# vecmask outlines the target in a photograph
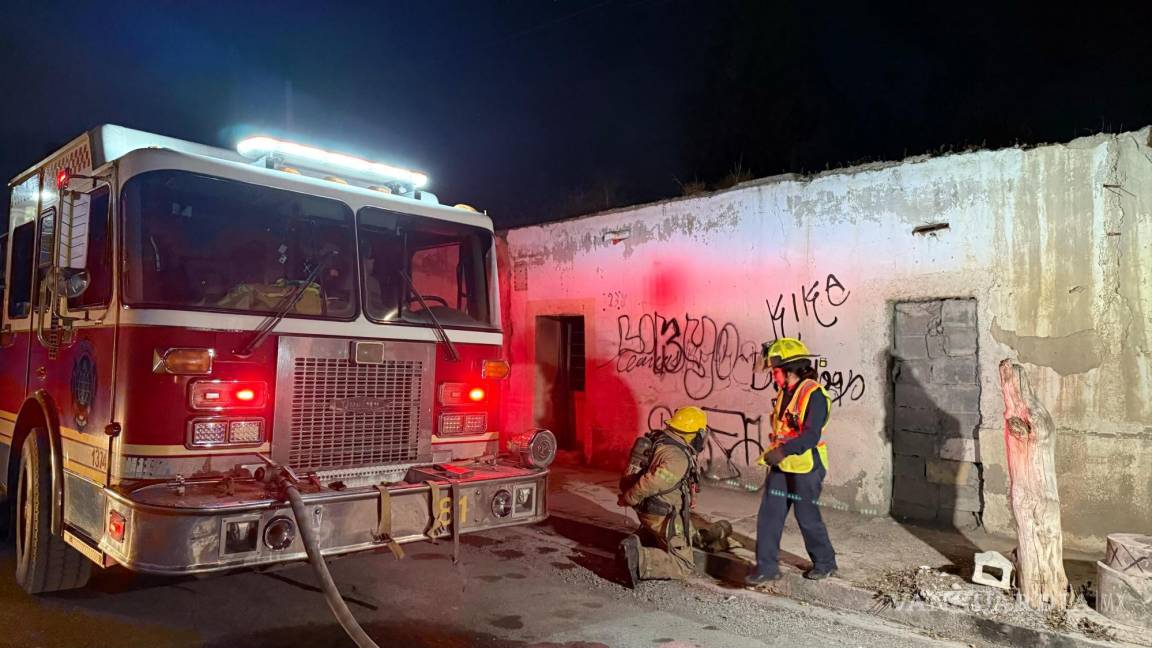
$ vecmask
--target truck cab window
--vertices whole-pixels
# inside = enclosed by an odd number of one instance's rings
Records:
[[[87,251],[83,266],[89,276],[89,287],[79,296],[68,300],[69,309],[78,310],[108,305],[111,296],[113,276],[112,271],[112,244],[109,209],[110,195],[107,187],[102,187],[90,194],[87,230]]]
[[[360,257],[366,314],[373,320],[431,324],[434,318],[442,325],[452,327],[492,327],[489,296],[492,235],[480,227],[405,215],[374,208],[363,208],[359,214]],[[411,287],[404,278],[405,274],[412,279]]]
[[[13,231],[11,246],[11,270],[8,283],[8,301],[7,310],[9,318],[18,319],[28,317],[31,312],[32,302],[31,298],[32,290],[33,264],[35,252],[35,220],[19,226]]]
[[[124,302],[135,306],[266,314],[275,312],[281,303],[299,290],[304,291],[289,316],[353,319],[357,306],[354,271],[355,243],[351,209],[338,201],[181,171],[152,171],[129,179],[124,190]],[[308,285],[304,283],[321,259],[326,264]]]

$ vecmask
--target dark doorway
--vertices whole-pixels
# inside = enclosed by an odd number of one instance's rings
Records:
[[[980,397],[977,344],[977,301],[970,299],[943,299],[930,301],[895,304],[892,358],[893,434],[893,489],[892,512],[896,517],[963,528],[980,525],[982,510],[982,468],[979,449]]]
[[[537,316],[536,321],[536,385],[534,411],[537,425],[552,430],[556,436],[560,451],[580,451],[579,429],[583,411],[586,367],[584,318],[580,316]]]

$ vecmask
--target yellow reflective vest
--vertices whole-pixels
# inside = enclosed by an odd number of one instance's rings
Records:
[[[781,390],[775,398],[772,416],[773,442],[769,450],[774,449],[799,436],[803,427],[809,401],[815,395],[824,398],[828,405],[829,419],[831,412],[831,401],[825,389],[818,382],[806,378],[798,384],[790,403],[785,408],[783,402],[786,391]],[[822,439],[814,449],[795,455],[788,455],[778,466],[782,471],[792,473],[810,473],[815,467],[814,452],[818,452],[823,465],[827,470],[828,464],[826,444]],[[828,419],[820,430],[822,435]]]

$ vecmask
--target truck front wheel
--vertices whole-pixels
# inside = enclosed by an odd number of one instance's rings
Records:
[[[23,445],[15,499],[16,581],[26,591],[31,594],[79,588],[84,586],[89,579],[91,563],[81,554],[51,533],[51,458],[47,431],[41,427],[30,432]]]

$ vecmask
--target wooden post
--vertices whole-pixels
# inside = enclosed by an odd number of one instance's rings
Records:
[[[1021,365],[1006,359],[999,364],[1000,379],[1005,407],[1005,439],[1010,481],[1010,497],[1017,530],[1017,583],[1025,602],[1034,609],[1045,609],[1053,606],[1066,607],[1068,602],[1068,583],[1062,560],[1062,533],[1059,496],[1054,461],[1054,424],[1048,412],[1036,397]]]

